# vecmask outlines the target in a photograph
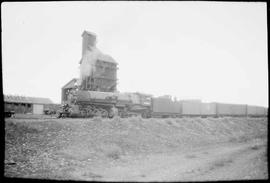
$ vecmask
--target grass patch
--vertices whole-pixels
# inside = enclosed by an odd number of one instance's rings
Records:
[[[215,168],[219,168],[223,167],[227,164],[234,162],[230,159],[231,160],[223,160],[215,162],[213,166]]]
[[[97,179],[95,178],[100,178],[104,177],[100,175],[92,172],[86,172],[82,175],[89,178]]]

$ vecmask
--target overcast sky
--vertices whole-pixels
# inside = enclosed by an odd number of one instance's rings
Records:
[[[60,103],[62,87],[73,78],[79,78],[79,60],[81,59],[82,39],[81,35],[84,30],[88,30],[97,34],[97,46],[103,53],[111,55],[118,63],[118,91],[123,92],[142,92],[159,96],[168,94],[181,99],[200,99],[204,102],[221,102],[268,106],[268,71],[266,3],[242,2],[137,2],[100,2],[82,2],[2,3],[2,60],[3,90],[4,94],[15,94],[36,97],[46,97],[52,99],[55,103]]]

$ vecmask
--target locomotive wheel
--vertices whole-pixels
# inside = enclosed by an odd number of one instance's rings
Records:
[[[82,117],[85,117],[83,118],[87,117],[87,112],[85,110],[81,110],[80,112]]]
[[[93,112],[94,116],[101,116],[100,111],[97,109],[96,108]]]
[[[102,106],[90,105],[80,105],[79,108],[80,113],[82,117],[91,117],[98,116],[103,118],[112,117],[114,116],[112,115],[111,115],[109,111],[110,111],[108,107],[107,108]]]
[[[57,112],[56,116],[57,118],[61,118],[62,114],[59,112]]]
[[[102,117],[107,118],[108,116],[108,112],[105,110],[103,110],[102,113]]]
[[[114,116],[113,112],[110,111],[108,114],[109,119],[110,118],[113,118]]]

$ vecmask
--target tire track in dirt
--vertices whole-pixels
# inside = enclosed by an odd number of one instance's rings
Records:
[[[211,180],[235,180],[264,179],[268,179],[267,163],[266,156],[267,158],[266,149],[266,145],[261,144],[259,145],[252,145],[248,147],[218,159],[214,161],[208,166],[189,177],[186,179],[193,181],[200,180],[204,181]]]
[[[229,151],[221,148],[219,152],[207,152],[209,156],[212,156],[209,162],[201,162],[198,166],[198,168],[193,169],[190,171],[186,172],[180,176],[181,180],[192,181],[222,180],[233,180],[256,179],[264,179],[268,178],[267,171],[267,163],[262,167],[260,171],[258,171],[254,174],[254,170],[258,169],[263,163],[261,159],[257,160],[260,158],[266,157],[266,146],[263,142],[259,143],[255,141],[247,144],[242,144],[238,147],[230,147]],[[194,155],[190,157],[195,158]],[[207,159],[208,157],[204,157]]]

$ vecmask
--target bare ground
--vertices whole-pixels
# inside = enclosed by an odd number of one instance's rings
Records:
[[[118,181],[186,181],[268,179],[267,160],[267,118],[222,118],[216,119],[212,118],[206,119],[195,118],[187,119],[142,119],[138,118],[120,119],[104,119],[97,118],[93,119],[6,119],[5,160],[5,177],[21,177],[43,179],[56,179]]]
[[[119,181],[196,181],[219,180],[239,180],[262,179],[268,179],[266,148],[266,144],[260,140],[254,140],[256,141],[241,143],[226,143],[215,145],[205,148],[201,148],[195,149],[191,152],[165,153],[153,154],[138,158],[123,156],[121,162],[114,162],[111,164],[93,167],[91,163],[85,164],[82,168],[74,169],[70,172],[74,179],[85,180]]]

